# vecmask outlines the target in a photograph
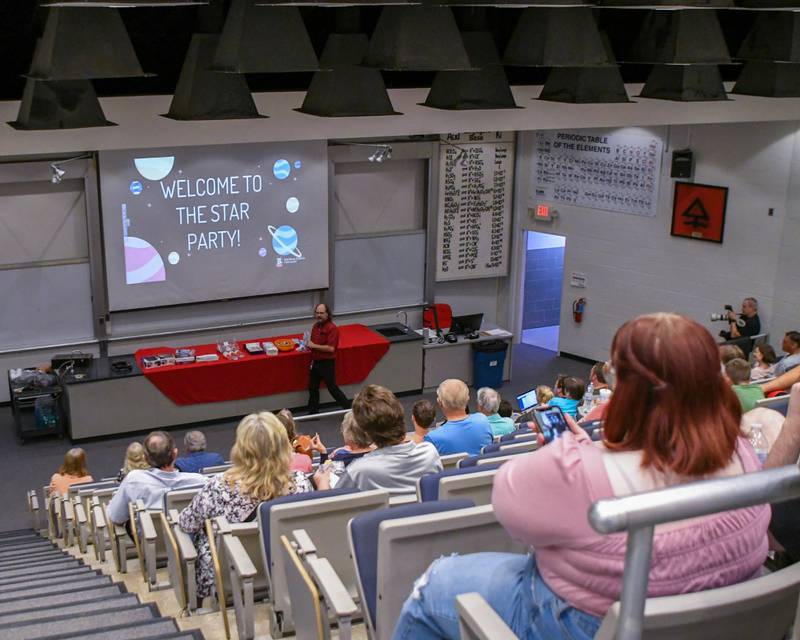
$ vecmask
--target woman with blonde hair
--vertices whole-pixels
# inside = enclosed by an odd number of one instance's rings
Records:
[[[65,495],[71,485],[86,482],[91,482],[93,479],[87,469],[85,451],[81,448],[72,448],[65,454],[64,461],[58,471],[51,477],[50,490],[51,494]]]
[[[121,482],[130,471],[137,470],[145,470],[151,468],[150,464],[147,460],[144,447],[140,442],[136,441],[129,444],[127,448],[123,466],[120,470],[117,477],[117,481]]]
[[[291,447],[284,427],[275,415],[269,412],[246,415],[237,426],[235,443],[231,450],[231,468],[211,479],[180,514],[180,526],[186,532],[194,535],[194,542],[199,554],[196,567],[197,593],[200,598],[210,595],[214,582],[214,573],[208,538],[205,532],[205,519],[225,516],[229,522],[236,523],[249,521],[255,518],[259,503],[277,497],[311,490],[310,484],[302,473],[290,472]]]

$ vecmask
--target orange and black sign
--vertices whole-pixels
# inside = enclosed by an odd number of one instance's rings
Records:
[[[722,244],[726,210],[728,188],[715,186],[684,182],[675,182],[671,235],[713,242]]]

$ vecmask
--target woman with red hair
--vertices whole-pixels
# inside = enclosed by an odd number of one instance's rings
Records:
[[[590,507],[597,500],[652,490],[697,480],[752,472],[761,468],[754,450],[739,433],[740,404],[721,372],[717,343],[700,324],[683,316],[662,313],[637,317],[620,328],[612,342],[611,361],[616,374],[616,387],[607,407],[603,442],[592,443],[573,422],[571,431],[539,451],[505,462],[495,479],[492,502],[498,519],[511,535],[531,549],[528,555],[485,553],[442,558],[433,563],[406,602],[393,639],[427,640],[459,637],[454,595],[478,591],[520,638],[592,638],[609,606],[620,598],[626,546],[625,534],[605,536],[593,531],[586,518]],[[767,553],[768,504],[655,527],[648,595],[652,597],[699,591],[741,582],[757,575]]]

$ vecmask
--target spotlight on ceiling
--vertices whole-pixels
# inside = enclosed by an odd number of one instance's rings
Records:
[[[51,164],[50,166],[52,174],[51,177],[51,181],[54,185],[62,182],[63,177],[66,173],[66,171],[55,164]]]
[[[61,165],[79,160],[89,159],[91,156],[88,154],[83,154],[81,155],[51,163],[50,165],[51,173],[51,182],[54,184],[60,184],[67,172]]]

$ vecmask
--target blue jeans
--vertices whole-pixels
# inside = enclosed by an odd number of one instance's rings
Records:
[[[486,600],[519,638],[529,640],[586,640],[593,638],[599,627],[601,619],[576,609],[551,591],[538,572],[533,555],[488,552],[460,556],[454,555],[436,560],[416,583],[413,592],[405,602],[393,636],[393,640],[425,640],[456,639],[460,638],[455,595],[476,591]]]

